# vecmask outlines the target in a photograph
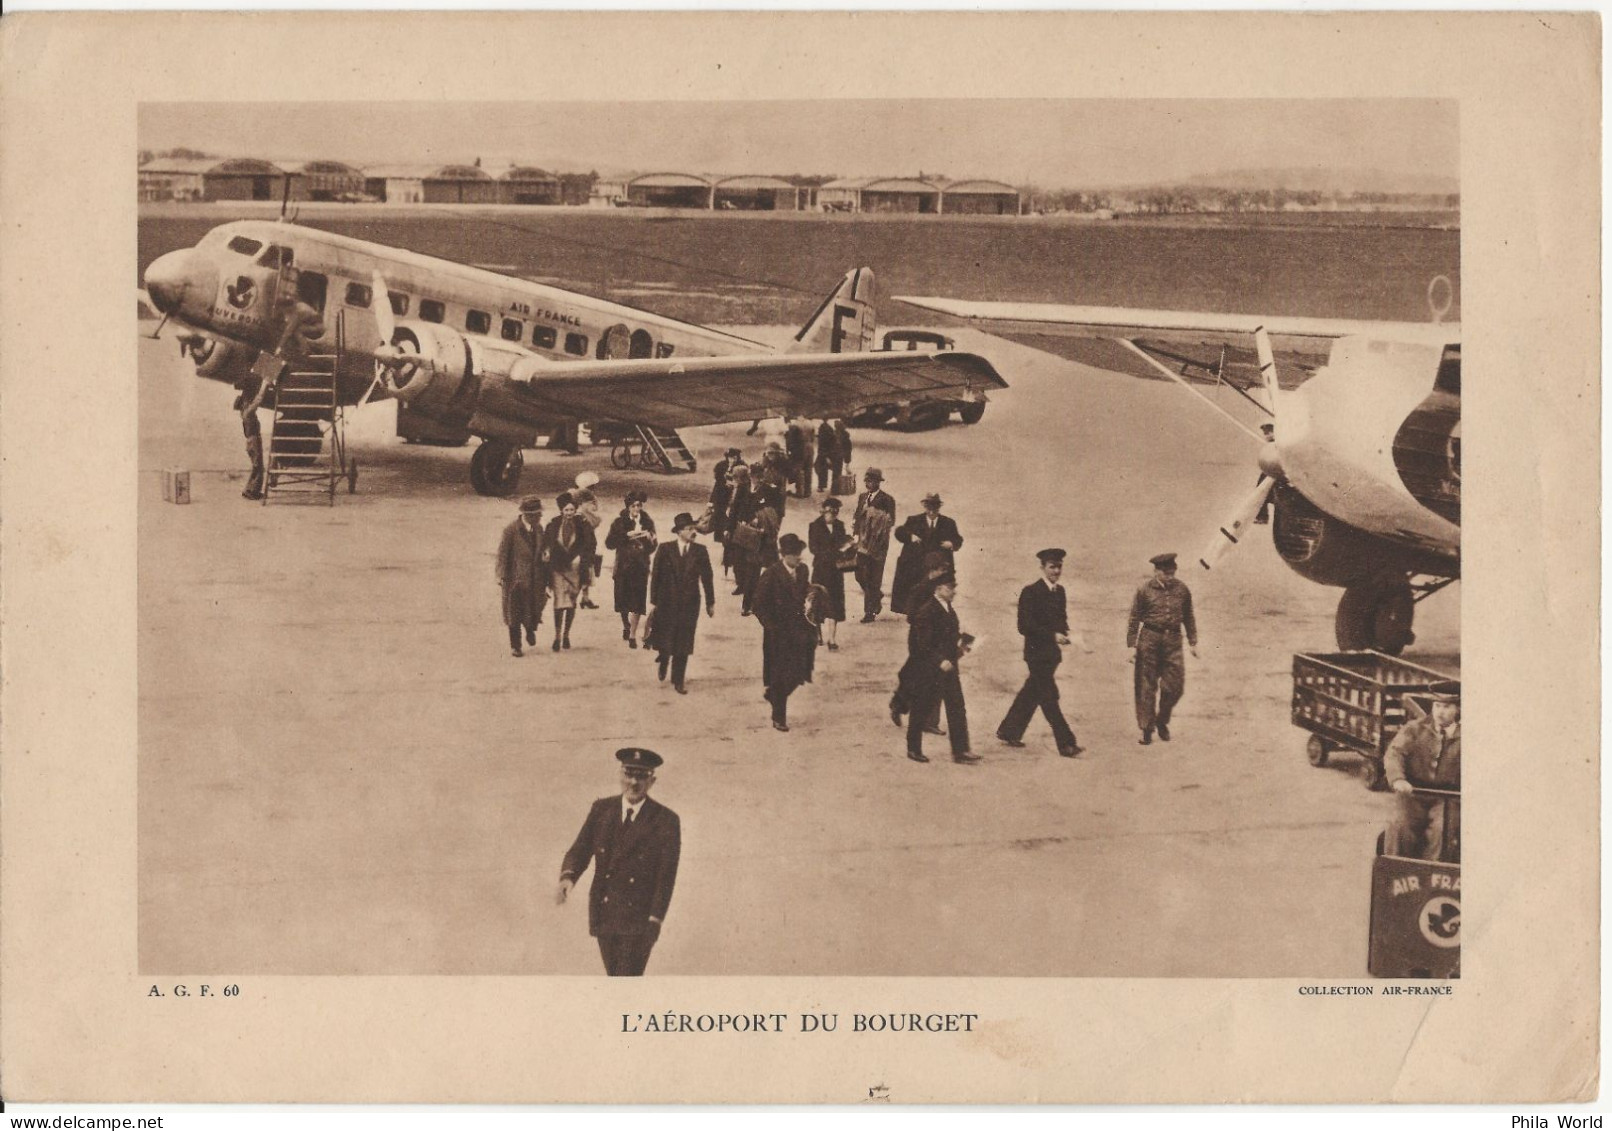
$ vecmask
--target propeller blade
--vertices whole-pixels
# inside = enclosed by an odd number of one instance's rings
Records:
[[[373,290],[372,305],[381,337],[380,346],[391,346],[396,326],[386,281],[378,269],[372,275]]]
[[[1267,330],[1262,326],[1256,328],[1254,335],[1262,382],[1272,416],[1276,413],[1279,384],[1273,348]]]
[[[1253,491],[1241,503],[1229,522],[1221,526],[1212,540],[1199,559],[1199,563],[1205,570],[1212,570],[1230,548],[1238,543],[1249,525],[1266,502],[1276,482],[1272,477],[1262,475]]]

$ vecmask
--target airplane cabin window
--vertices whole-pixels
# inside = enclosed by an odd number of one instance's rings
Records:
[[[504,318],[501,325],[501,337],[505,340],[517,342],[522,340],[524,327],[522,322],[514,319]]]
[[[632,331],[628,354],[628,358],[648,358],[653,356],[654,343],[649,332],[642,329]]]
[[[249,257],[255,255],[263,246],[261,242],[244,236],[237,236],[230,241],[228,245],[229,250]]]
[[[589,341],[589,336],[577,333],[567,333],[565,340],[565,351],[573,355],[584,356],[588,355]]]
[[[371,287],[358,283],[348,283],[345,294],[345,304],[366,309],[370,305],[372,294]]]
[[[419,306],[419,316],[424,322],[441,323],[445,318],[445,304],[437,300],[423,299]]]
[[[675,347],[672,343],[660,342],[655,345],[655,357],[660,358],[664,358],[671,357],[675,351]]]
[[[485,334],[490,332],[491,324],[491,315],[486,312],[472,309],[466,312],[465,328],[469,332],[479,334]]]
[[[300,299],[322,314],[325,310],[328,277],[320,273],[303,270],[297,278],[297,292]]]
[[[555,346],[557,339],[557,332],[553,327],[539,325],[534,327],[532,337],[532,343],[534,347],[551,349]]]
[[[388,291],[388,295],[390,304],[394,315],[405,316],[409,313],[410,305],[410,296],[404,293]]]

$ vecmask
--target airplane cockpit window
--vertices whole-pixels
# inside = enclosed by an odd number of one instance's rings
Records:
[[[469,332],[479,334],[485,334],[490,332],[491,324],[491,315],[486,312],[472,309],[466,312],[465,328]]]
[[[508,341],[517,342],[522,341],[524,328],[522,321],[506,318],[501,323],[501,338]]]
[[[441,301],[426,299],[422,299],[419,308],[419,316],[424,321],[434,323],[442,323],[445,318],[445,304]]]
[[[567,333],[565,340],[565,352],[579,356],[587,356],[589,347],[589,339],[587,335],[576,333]]]
[[[271,244],[258,259],[258,264],[278,269],[291,264],[294,258],[292,248]]]
[[[345,301],[347,305],[363,308],[369,307],[372,296],[371,288],[367,285],[359,283],[349,283],[346,288]]]
[[[409,313],[410,305],[410,296],[404,293],[388,291],[388,295],[393,314],[397,316],[405,316]]]
[[[532,337],[532,346],[539,348],[551,349],[555,346],[557,339],[557,333],[554,327],[539,325],[534,327]]]
[[[263,246],[260,241],[244,236],[235,236],[227,245],[229,250],[249,257],[255,255]]]
[[[1456,395],[1460,395],[1460,359],[1461,349],[1459,344],[1445,346],[1435,383],[1435,388]]]

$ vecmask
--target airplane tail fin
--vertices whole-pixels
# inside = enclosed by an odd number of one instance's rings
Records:
[[[873,348],[876,326],[874,306],[874,275],[870,268],[857,268],[847,273],[838,286],[825,300],[798,333],[787,353],[833,353],[866,351]]]

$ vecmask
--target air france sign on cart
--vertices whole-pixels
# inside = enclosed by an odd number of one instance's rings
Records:
[[[1368,970],[1373,976],[1393,978],[1450,978],[1459,976],[1460,934],[1460,865],[1390,856],[1380,856],[1374,861],[1369,932]]]

